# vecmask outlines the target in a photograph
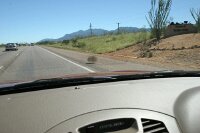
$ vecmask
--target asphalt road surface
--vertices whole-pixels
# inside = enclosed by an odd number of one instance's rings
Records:
[[[53,78],[71,74],[78,74],[96,72],[121,71],[119,70],[148,70],[153,71],[158,70],[162,70],[164,69],[154,67],[137,64],[115,60],[103,57],[98,57],[98,61],[94,64],[89,64],[87,61],[89,54],[75,52],[73,51],[59,49],[46,47],[32,46],[28,46],[24,47],[19,47],[19,51],[11,51],[7,52],[2,48],[0,48],[0,83],[16,82],[27,81],[31,81],[39,79]]]

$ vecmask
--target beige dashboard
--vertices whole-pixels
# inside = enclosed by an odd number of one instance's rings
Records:
[[[167,131],[174,133],[182,132],[186,133],[190,131],[194,133],[200,132],[199,124],[200,120],[196,117],[200,118],[199,112],[200,108],[199,100],[200,96],[200,78],[184,77],[186,78],[172,78],[152,79],[148,79],[127,81],[78,86],[78,90],[76,86],[71,87],[55,88],[55,89],[6,95],[0,96],[0,132],[3,133],[70,133],[80,132],[80,128],[88,125],[115,119],[130,118],[134,119],[135,123],[133,131],[141,133],[145,132],[142,119],[147,119],[154,122],[157,121],[164,125]]]

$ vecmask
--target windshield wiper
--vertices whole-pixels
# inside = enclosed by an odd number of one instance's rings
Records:
[[[141,74],[118,75],[100,76],[85,77],[79,78],[61,78],[45,79],[37,80],[32,82],[19,84],[7,86],[7,87],[0,88],[0,95],[5,95],[10,94],[27,92],[36,91],[42,90],[59,88],[64,87],[75,86],[91,84],[105,83],[110,82],[114,82],[132,80],[148,79],[161,78],[165,78],[184,77],[200,77],[200,71],[161,71],[159,72],[152,72]]]

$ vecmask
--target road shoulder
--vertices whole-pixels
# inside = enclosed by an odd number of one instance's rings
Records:
[[[41,47],[46,49],[50,51],[68,59],[76,62],[82,65],[87,66],[94,69],[98,72],[118,71],[125,70],[132,70],[153,71],[170,70],[167,68],[162,68],[148,65],[140,64],[139,63],[119,60],[109,56],[95,54],[85,53],[69,50],[62,49],[50,47],[45,46],[41,46]],[[89,56],[96,56],[97,58],[97,62],[93,64],[88,63],[87,59],[88,59]]]

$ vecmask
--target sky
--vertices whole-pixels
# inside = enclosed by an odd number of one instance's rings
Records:
[[[100,28],[108,30],[112,30],[117,28],[117,23],[119,22],[121,27],[125,27],[129,26],[134,27],[149,27],[145,17],[150,9],[150,0],[0,0],[0,43],[19,42],[17,43],[26,42],[36,42],[46,38],[58,38],[63,36],[66,34],[78,31],[79,30],[85,30],[89,29],[90,22],[94,28]],[[173,0],[172,8],[169,17],[173,18],[173,21],[178,22],[182,22],[186,20],[192,23],[194,23],[189,11],[192,8],[199,8],[200,2],[199,0]]]

